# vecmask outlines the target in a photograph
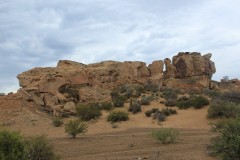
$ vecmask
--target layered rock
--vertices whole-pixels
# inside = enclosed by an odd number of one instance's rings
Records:
[[[61,115],[63,111],[71,114],[75,113],[74,104],[81,102],[92,102],[110,100],[110,91],[124,84],[133,83],[143,84],[150,80],[153,84],[157,85],[159,90],[162,87],[173,87],[181,89],[185,92],[194,88],[199,91],[205,88],[209,88],[211,81],[211,77],[216,71],[214,63],[210,59],[212,54],[208,54],[203,56],[199,53],[180,52],[178,55],[174,56],[171,61],[168,57],[164,61],[160,60],[152,62],[147,68],[146,63],[137,61],[132,62],[128,61],[124,62],[108,61],[87,65],[67,60],[63,60],[59,61],[56,67],[34,68],[18,75],[19,83],[22,88],[19,92],[27,100],[32,100],[39,106],[43,106],[49,110],[53,115]],[[164,64],[166,69],[163,72]]]

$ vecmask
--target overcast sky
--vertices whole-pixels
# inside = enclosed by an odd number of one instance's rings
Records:
[[[0,67],[0,92],[6,92],[15,91],[19,88],[17,79],[16,78],[17,74],[35,67],[56,66],[59,59],[67,59],[85,63],[91,63],[106,60],[115,60],[119,61],[132,60],[144,61],[148,63],[154,60],[169,58],[181,51],[198,51],[204,54],[209,53],[213,54],[212,60],[216,63],[217,71],[213,78],[218,80],[227,74],[230,78],[239,78],[240,76],[240,9],[240,0],[128,0],[0,0],[0,56],[1,60]]]

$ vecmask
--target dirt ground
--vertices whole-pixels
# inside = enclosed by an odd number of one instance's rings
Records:
[[[46,134],[53,143],[56,153],[64,160],[123,160],[140,159],[163,160],[214,160],[214,158],[207,155],[207,145],[212,135],[209,124],[211,122],[206,118],[208,106],[207,106],[199,110],[194,109],[180,110],[176,108],[179,114],[168,117],[165,122],[159,123],[151,118],[145,116],[144,112],[154,107],[161,108],[166,107],[158,101],[154,101],[148,106],[143,106],[142,112],[134,115],[130,114],[130,118],[129,121],[117,123],[117,128],[113,128],[112,125],[106,119],[108,112],[104,111],[102,116],[98,120],[94,121],[88,122],[88,131],[86,135],[77,137],[76,139],[69,138],[64,131],[64,126],[60,127],[55,127],[51,124],[52,122],[51,117],[46,114],[39,111],[32,106],[19,107],[22,102],[17,95],[11,95],[9,96],[0,97],[0,107],[1,111],[0,116],[1,124],[7,128],[13,130],[17,130],[26,136],[31,136],[43,134]],[[162,127],[177,128],[180,132],[180,140],[175,144],[166,145],[158,144],[150,135],[152,131]],[[127,110],[129,104],[125,104],[125,108],[119,108],[122,110]]]

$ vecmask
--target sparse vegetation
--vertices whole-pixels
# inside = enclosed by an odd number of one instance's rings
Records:
[[[141,104],[144,105],[149,105],[152,100],[153,100],[153,96],[143,96],[141,100]]]
[[[158,141],[159,142],[163,144],[167,144],[174,143],[178,140],[179,136],[179,132],[175,129],[171,128],[162,128],[160,129],[152,132],[152,137]]]
[[[145,114],[147,117],[151,117],[153,114],[153,119],[156,119],[161,122],[161,121],[165,121],[167,116],[169,116],[173,114],[177,114],[177,111],[173,109],[169,108],[165,108],[161,110],[160,110],[157,108],[153,108],[153,109],[146,111]]]
[[[113,99],[113,103],[115,107],[123,107],[125,102],[127,99],[127,97],[122,95],[120,95],[118,96]]]
[[[178,91],[174,89],[170,88],[167,88],[163,89],[162,93],[162,97],[166,99],[176,99],[178,94]]]
[[[221,95],[221,93],[219,91],[211,90],[208,89],[203,91],[204,95],[205,95],[211,98],[215,98],[213,99],[220,97]]]
[[[53,149],[53,147],[49,142],[46,137],[42,135],[40,136],[33,137],[27,138],[22,137],[20,133],[6,130],[1,130],[0,133],[0,159],[3,160],[55,160],[60,159],[54,154]]]
[[[109,111],[109,110],[113,109],[113,106],[111,102],[103,102],[99,104],[99,105],[101,109]]]
[[[1,130],[0,133],[0,159],[5,160],[27,160],[26,155],[27,157],[27,153],[25,149],[26,148],[24,143],[23,138],[18,132],[13,132],[5,130]]]
[[[78,119],[74,119],[76,120],[71,120],[67,123],[65,125],[65,132],[72,136],[74,138],[79,134],[85,134],[87,131],[87,124],[82,121]]]
[[[222,100],[223,100],[236,103],[239,104],[240,104],[240,92],[226,92],[222,94],[221,99]]]
[[[32,137],[26,140],[27,155],[27,159],[30,160],[55,160],[60,159],[54,154],[53,150],[53,147],[49,142],[46,136],[42,135],[40,136]]]
[[[133,113],[134,114],[138,112],[141,112],[141,105],[136,99],[132,100],[131,98],[130,105],[128,111]]]
[[[119,97],[119,95],[118,91],[115,90],[110,93],[112,99],[115,99],[118,95]]]
[[[169,108],[164,109],[166,108],[162,109],[161,111],[164,115],[169,116],[172,114],[177,114],[177,111],[173,109]]]
[[[235,119],[226,119],[217,123],[213,125],[213,131],[215,131],[218,135],[215,137],[211,139],[211,143],[209,147],[210,153],[215,156],[219,156],[224,160],[238,160],[240,156],[240,137],[240,119],[239,117]]]
[[[101,113],[100,108],[99,106],[98,108],[99,104],[94,103],[89,105],[80,104],[76,107],[77,109],[77,115],[81,120],[88,121],[92,119],[95,119],[101,116]]]
[[[144,90],[146,91],[157,92],[159,89],[160,88],[156,85],[150,80],[148,80],[144,86]]]
[[[116,110],[118,111],[113,111],[108,115],[107,120],[112,122],[125,121],[129,119],[128,113],[124,111]]]
[[[5,96],[7,94],[3,93],[0,93],[0,96]]]
[[[186,109],[192,106],[196,109],[199,109],[203,107],[204,106],[209,104],[209,100],[205,97],[204,96],[200,96],[194,95],[194,96],[189,97],[191,98],[182,98],[177,100],[176,105],[178,108],[182,109]]]
[[[196,109],[199,109],[203,107],[204,106],[209,105],[209,101],[206,97],[202,96],[194,96],[190,98],[190,102],[192,106]]]
[[[149,110],[145,112],[145,114],[147,117],[151,117],[152,113],[153,113],[152,110]]]
[[[168,98],[170,99],[165,99],[167,100],[163,103],[167,106],[172,107],[176,105],[176,99],[172,98]]]
[[[58,117],[55,117],[52,122],[55,127],[59,127],[63,125],[63,123],[64,123],[62,119]]]
[[[216,100],[212,102],[208,110],[208,115],[206,115],[210,118],[217,118],[221,117],[226,118],[233,118],[237,117],[240,113],[240,105],[235,103],[222,100]]]

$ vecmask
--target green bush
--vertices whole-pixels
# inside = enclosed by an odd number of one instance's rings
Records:
[[[47,136],[42,135],[40,136],[32,137],[26,140],[27,150],[27,154],[28,160],[55,160],[60,159],[54,154],[53,150],[53,147],[49,142],[46,137]]]
[[[240,105],[238,104],[234,104],[236,103],[220,100],[216,100],[212,102],[208,110],[208,115],[206,115],[210,118],[215,118],[222,117],[229,118],[233,118],[237,117],[240,113]]]
[[[113,99],[117,97],[118,95],[119,97],[119,95],[118,91],[115,90],[110,93],[110,94],[112,98]]]
[[[176,99],[170,98],[168,100],[167,98],[165,102],[164,103],[165,105],[171,107],[176,105]]]
[[[118,96],[113,99],[113,103],[115,107],[123,107],[125,102],[127,99],[127,97],[125,96],[120,95]]]
[[[149,105],[150,103],[153,99],[153,97],[151,96],[143,96],[141,100],[141,104],[144,105]]]
[[[162,128],[160,129],[152,132],[152,137],[158,141],[159,142],[163,144],[167,144],[174,143],[178,140],[179,136],[179,132],[175,129],[171,128]]]
[[[153,114],[153,119],[156,119],[161,122],[161,121],[165,121],[166,119],[166,115],[160,111],[158,111]]]
[[[227,93],[223,93],[221,97],[221,101],[222,100],[233,102],[239,104],[240,104],[240,92],[225,92]]]
[[[124,86],[120,86],[118,90],[119,90],[120,93],[122,93],[126,92],[129,87],[126,85],[122,85]]]
[[[222,94],[218,91],[212,90],[207,89],[209,90],[205,90],[203,91],[204,95],[208,96],[215,99],[216,98],[220,97],[221,95]]]
[[[146,91],[157,92],[159,89],[160,88],[156,85],[150,80],[148,80],[144,86],[144,90]]]
[[[63,123],[64,123],[62,119],[58,117],[55,117],[52,122],[55,127],[59,127],[63,125]]]
[[[77,114],[76,114],[81,120],[88,121],[92,119],[94,119],[100,117],[101,115],[100,107],[97,107],[100,105],[96,104],[84,105],[85,104],[80,104],[76,107],[77,111]]]
[[[141,104],[136,100],[135,99],[132,103],[132,98],[130,104],[128,111],[133,113],[134,114],[138,112],[141,112]]]
[[[133,95],[133,91],[134,93],[133,89],[129,88],[129,90],[128,88],[124,94],[124,96],[128,97],[126,98],[131,98]]]
[[[160,112],[157,114],[157,117],[158,121],[161,121],[159,122],[164,121],[166,120],[166,115]]]
[[[100,107],[101,109],[109,111],[109,110],[113,109],[113,106],[111,102],[102,102],[101,104],[100,102]]]
[[[206,97],[202,96],[194,96],[191,98],[190,99],[191,102],[190,102],[195,109],[199,109],[203,107],[204,106],[209,105],[209,101]]]
[[[219,134],[215,137],[211,139],[211,143],[209,147],[210,153],[215,156],[219,156],[224,160],[239,160],[240,154],[240,119],[238,118],[236,119],[229,119],[222,121],[219,122],[213,125],[213,130]]]
[[[191,106],[191,102],[187,99],[188,100],[183,99],[179,99],[178,101],[177,99],[176,106],[180,109],[186,109],[190,107]]]
[[[145,112],[146,117],[151,117],[152,113],[153,113],[152,110],[149,110]]]
[[[13,132],[5,130],[1,130],[0,133],[0,159],[3,160],[27,160],[27,152],[26,152],[24,143],[23,138],[18,132]]]
[[[162,92],[162,97],[166,99],[176,99],[178,94],[178,91],[174,89],[169,88],[165,88]]]
[[[162,109],[161,112],[167,116],[170,116],[172,114],[177,114],[177,111],[173,109],[169,108],[165,108],[167,109]]]
[[[159,108],[152,108],[152,109],[145,112],[145,114],[147,117],[151,117],[151,115],[159,111]]]
[[[19,132],[14,132],[5,130],[1,130],[0,133],[0,159],[3,160],[56,160],[60,158],[58,157],[54,154],[52,145],[49,142],[45,136],[39,136],[27,138],[27,139],[21,136]]]
[[[107,120],[112,122],[125,121],[129,119],[128,113],[123,111],[119,111],[121,110],[117,111],[113,111],[108,115]]]
[[[74,138],[79,134],[85,134],[87,131],[87,124],[82,121],[78,119],[74,120],[71,120],[67,123],[65,125],[65,132],[72,136]]]
[[[192,96],[189,98],[182,98],[177,100],[176,105],[179,109],[186,109],[192,106],[196,109],[199,109],[203,107],[204,106],[209,104],[209,100],[206,97],[202,96]]]

